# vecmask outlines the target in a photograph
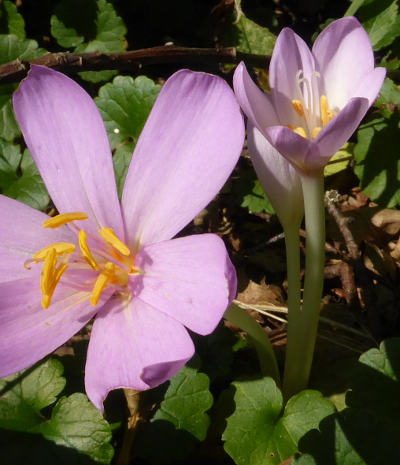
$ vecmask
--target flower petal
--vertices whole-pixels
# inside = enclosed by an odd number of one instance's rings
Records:
[[[195,332],[204,335],[213,331],[221,319],[226,309],[236,295],[236,275],[223,242],[219,237],[213,234],[203,234],[166,241],[148,246],[141,250],[136,257],[135,265],[145,273],[132,279],[133,292],[142,300],[178,321]]]
[[[244,129],[243,118],[233,93],[229,87],[222,79],[211,75],[183,70],[176,73],[167,81],[162,89],[137,143],[131,164],[129,168],[123,193],[122,206],[131,246],[139,248],[137,241],[141,246],[172,238],[209,203],[223,185],[233,169],[240,154],[244,138]]]
[[[295,33],[289,28],[284,28],[277,38],[271,59],[269,71],[269,76],[272,96],[274,100],[275,107],[280,119],[280,124],[285,125],[290,123],[297,127],[302,125],[302,121],[293,109],[292,102],[293,99],[301,99],[297,88],[298,72],[302,70],[302,76],[311,82],[315,68],[314,59],[306,43]],[[308,88],[301,85],[306,102],[308,98]]]
[[[314,44],[312,51],[317,63],[318,69],[324,80],[325,91],[331,108],[335,108],[342,109],[352,97],[359,96],[357,90],[365,75],[369,74],[374,68],[374,57],[370,39],[368,35],[356,18],[352,17],[347,17],[334,21],[319,35]]]
[[[113,228],[118,237],[124,240],[121,214],[119,205],[109,144],[103,121],[95,104],[89,95],[76,83],[65,75],[45,67],[33,65],[29,74],[13,97],[14,110],[26,142],[54,203],[60,212],[84,211],[91,219],[85,222],[85,227],[94,232],[105,226]]]
[[[343,145],[350,137],[357,128],[369,107],[369,101],[365,98],[353,98],[337,116],[325,127],[321,131],[314,141],[318,147],[318,151],[310,153],[307,157],[305,162],[307,166],[312,167],[318,165],[323,167],[329,160]]]
[[[377,97],[380,91],[384,81],[386,74],[386,68],[378,67],[371,72],[360,81],[359,85],[355,91],[353,97],[360,97],[367,98],[369,102],[369,107],[373,104]]]
[[[56,349],[78,331],[91,319],[98,309],[89,305],[87,293],[79,292],[67,288],[60,283],[57,287],[50,306],[46,311],[42,307],[39,280],[37,275],[35,278],[24,279],[0,284],[0,351],[1,355],[0,370],[0,377],[7,376],[28,367]]]
[[[24,267],[24,262],[32,258],[33,255],[45,247],[56,242],[69,242],[76,243],[75,237],[68,227],[61,227],[57,229],[45,229],[41,226],[48,216],[22,203],[4,196],[0,194],[0,208],[2,221],[0,223],[0,283],[13,280],[32,277],[32,273],[36,273],[34,265],[30,271]],[[36,268],[40,273],[41,266]]]
[[[296,167],[302,170],[308,170],[307,160],[310,154],[318,155],[316,144],[312,141],[297,134],[290,129],[284,126],[275,126],[267,129],[266,133],[270,142],[278,151],[281,154],[291,162]]]
[[[247,127],[248,135],[248,144],[251,158],[256,172],[262,186],[278,216],[280,221],[284,228],[294,225],[299,225],[304,215],[303,195],[300,178],[296,170],[289,161],[278,152],[260,132],[260,131],[249,122]]]
[[[233,84],[236,97],[238,100],[243,111],[251,122],[255,126],[262,132],[266,127],[279,124],[278,117],[269,95],[263,92],[253,81],[248,73],[244,63],[242,61],[236,68],[233,79]]]
[[[118,297],[112,297],[95,319],[88,350],[86,368],[85,384],[88,397],[99,410],[103,412],[103,402],[109,391],[115,389],[124,387],[139,390],[144,390],[155,387],[175,375],[192,356],[194,352],[194,346],[185,328],[178,322],[136,298],[127,303]]]

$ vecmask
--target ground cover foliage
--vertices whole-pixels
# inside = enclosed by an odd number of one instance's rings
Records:
[[[284,405],[281,392],[272,379],[261,375],[253,341],[232,324],[222,323],[210,337],[194,337],[197,355],[169,382],[140,396],[139,414],[132,418],[122,391],[114,391],[105,402],[105,419],[88,400],[83,389],[84,367],[90,324],[52,355],[28,370],[0,380],[0,464],[166,464],[335,465],[387,465],[400,463],[400,237],[400,143],[400,18],[398,0],[313,1],[211,0],[128,1],[122,0],[1,0],[0,5],[0,65],[16,59],[30,60],[51,52],[119,52],[169,44],[185,47],[234,47],[240,52],[270,56],[276,36],[282,27],[289,26],[310,43],[331,20],[355,14],[368,32],[375,52],[377,66],[385,66],[389,72],[379,97],[350,141],[334,157],[325,169],[327,229],[324,297],[310,388],[294,396]],[[223,238],[238,272],[239,292],[235,302],[260,323],[270,337],[279,360],[283,361],[286,338],[286,286],[285,253],[282,229],[256,177],[245,145],[238,165],[218,197],[181,233],[215,232]],[[218,74],[231,83],[234,64],[219,65],[205,55],[203,62],[156,63],[131,70],[84,71],[72,76],[93,96],[106,125],[112,149],[116,179],[120,195],[134,146],[163,83],[175,70],[186,67]],[[11,97],[19,83],[0,84],[0,192],[48,213],[54,209],[13,116]],[[268,91],[267,70],[253,67],[252,72],[260,87]]]

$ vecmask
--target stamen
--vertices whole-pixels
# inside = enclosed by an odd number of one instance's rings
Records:
[[[317,137],[319,133],[322,129],[321,127],[315,127],[312,134],[312,140],[313,140]]]
[[[102,272],[98,276],[93,288],[91,295],[90,302],[92,306],[96,306],[98,304],[100,296],[107,284],[107,281],[113,276],[115,269],[115,265],[111,262],[107,262]]]
[[[107,243],[113,247],[123,255],[128,256],[130,255],[130,251],[128,247],[118,238],[116,236],[111,228],[110,228],[105,227],[101,229],[100,228],[99,233],[101,236]]]
[[[334,116],[332,112],[330,111],[328,101],[326,96],[322,95],[320,99],[321,120],[322,122],[323,127],[326,126],[333,117]]]
[[[41,276],[40,286],[42,294],[46,295],[49,294],[52,288],[54,280],[56,268],[57,260],[56,250],[51,247],[46,256],[43,267],[42,271]]]
[[[43,308],[46,309],[50,307],[52,297],[57,286],[61,278],[61,277],[68,267],[68,265],[64,263],[63,263],[56,269],[53,278],[51,285],[51,287],[45,295],[44,293],[41,303]]]
[[[82,212],[73,212],[71,213],[66,213],[57,215],[45,221],[44,220],[43,227],[46,228],[57,228],[70,222],[80,220],[84,220],[88,219],[88,215]]]
[[[304,111],[302,103],[300,100],[292,100],[292,105],[297,114],[301,117],[304,117]]]
[[[85,231],[80,229],[79,234],[79,245],[84,258],[87,262],[94,270],[98,270],[100,268],[99,267],[92,254],[88,246],[87,241],[87,236]]]
[[[307,138],[307,136],[304,128],[302,127],[298,127],[293,130],[296,134],[297,134],[305,138]]]
[[[289,124],[287,124],[287,127],[293,131],[295,130],[295,127],[293,125]]]
[[[57,255],[69,254],[75,251],[76,247],[74,244],[70,243],[61,242],[59,243],[55,243],[47,247],[46,247],[35,254],[32,258],[35,261],[37,261],[45,259],[50,249],[55,249]]]

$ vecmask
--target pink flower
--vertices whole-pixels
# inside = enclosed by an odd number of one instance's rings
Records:
[[[271,149],[275,149],[288,160],[301,172],[308,174],[320,172],[331,156],[340,149],[352,134],[377,96],[385,77],[385,68],[374,68],[374,58],[370,40],[365,30],[355,18],[347,17],[333,22],[319,35],[315,42],[311,52],[303,40],[289,28],[283,29],[277,39],[271,60],[269,72],[271,94],[264,94],[252,81],[243,63],[238,66],[234,78],[235,93],[250,123],[268,142]],[[266,164],[270,163],[270,153],[268,149],[262,154]]]
[[[236,276],[222,240],[217,235],[207,234],[171,239],[207,205],[226,181],[240,154],[244,136],[243,120],[233,94],[224,81],[214,76],[183,70],[172,76],[163,87],[137,144],[128,172],[120,206],[118,199],[109,144],[103,122],[95,104],[85,91],[69,78],[45,67],[33,66],[28,78],[22,83],[13,100],[15,112],[29,149],[60,215],[53,218],[4,196],[0,196],[2,219],[0,227],[0,376],[5,376],[30,366],[65,342],[95,316],[87,357],[85,381],[88,397],[100,410],[109,390],[122,387],[144,390],[156,386],[173,376],[193,356],[194,348],[186,328],[203,335],[213,331],[236,292]]]

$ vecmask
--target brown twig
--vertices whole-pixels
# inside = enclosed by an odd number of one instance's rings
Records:
[[[175,63],[180,63],[184,65],[197,64],[208,64],[217,65],[221,63],[238,63],[242,60],[251,67],[268,68],[270,58],[266,56],[242,53],[233,48],[191,48],[171,46],[161,46],[119,53],[107,54],[96,52],[81,54],[75,54],[67,52],[57,53],[50,53],[36,59],[28,61],[18,59],[0,66],[0,84],[18,82],[26,76],[31,63],[46,66],[68,74],[82,71],[117,70],[137,70],[148,64]]]

